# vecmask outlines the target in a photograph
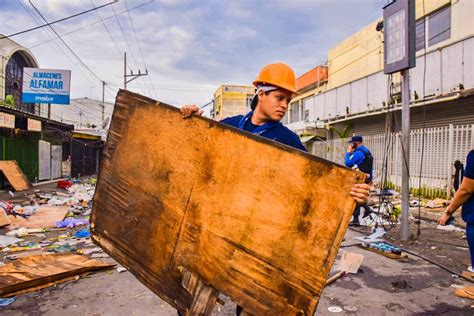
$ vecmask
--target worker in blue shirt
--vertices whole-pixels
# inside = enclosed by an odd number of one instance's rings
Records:
[[[291,98],[297,93],[296,86],[296,80],[294,72],[288,65],[281,63],[267,65],[261,70],[253,84],[257,89],[256,93],[251,102],[251,111],[244,115],[239,115],[223,119],[221,122],[234,127],[287,145],[306,152],[307,151],[296,134],[283,125],[280,121],[286,115]],[[362,204],[366,203],[369,193],[370,186],[363,184],[355,184],[352,188],[350,194],[357,204]],[[196,105],[186,105],[180,109],[184,119],[194,114],[202,115],[203,111],[199,109]],[[238,305],[236,313],[239,316],[242,312],[242,308]]]
[[[459,207],[462,206],[462,218],[466,223],[466,235],[470,252],[471,262],[471,266],[467,267],[469,272],[474,273],[474,196],[474,150],[471,150],[467,156],[463,179],[459,188],[456,192],[451,202],[447,208],[444,214],[440,217],[439,222],[440,225],[445,225]]]
[[[371,153],[368,148],[363,145],[363,140],[362,136],[353,136],[349,142],[349,147],[346,153],[345,158],[345,164],[347,167],[357,169],[367,174],[366,184],[372,185],[373,171],[373,157]],[[359,218],[361,209],[361,206],[365,210],[363,218],[369,217],[372,211],[366,202],[362,205],[356,205],[353,216],[353,220],[351,221],[350,226],[360,226]]]

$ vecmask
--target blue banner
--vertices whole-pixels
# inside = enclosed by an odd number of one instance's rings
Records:
[[[68,95],[49,94],[39,93],[22,93],[22,102],[27,103],[42,103],[63,104],[69,104],[70,102],[70,96]]]

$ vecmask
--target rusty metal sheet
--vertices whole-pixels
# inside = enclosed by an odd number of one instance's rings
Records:
[[[349,192],[354,183],[363,182],[362,174],[284,145],[239,130],[205,118],[195,117],[184,120],[176,108],[121,89],[118,94],[93,203],[91,230],[93,240],[158,295],[183,313],[209,315],[219,291],[224,293],[250,313],[258,315],[313,315],[323,288],[355,206]]]

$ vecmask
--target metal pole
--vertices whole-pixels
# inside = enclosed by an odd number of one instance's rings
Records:
[[[105,101],[104,103],[105,95],[105,85],[106,85],[105,81],[102,81],[102,111],[101,115],[102,114],[101,120],[102,124],[104,121],[104,117]]]
[[[128,89],[127,88],[126,85],[127,87],[126,71],[127,71],[126,67],[127,69],[126,62],[126,52],[124,52],[124,90]]]
[[[454,140],[454,128],[453,124],[449,124],[448,145],[447,169],[447,199],[451,199],[452,181],[452,170],[453,160]]]
[[[410,117],[409,98],[410,100],[409,91],[409,69],[401,70],[402,82],[402,153],[402,202],[401,232],[400,241],[407,241],[409,236],[408,222],[409,210],[409,199],[410,195],[409,180],[410,146]]]

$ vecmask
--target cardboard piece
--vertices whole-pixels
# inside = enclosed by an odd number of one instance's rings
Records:
[[[40,206],[34,214],[27,219],[19,216],[8,215],[11,223],[7,228],[10,230],[16,229],[21,227],[30,228],[54,228],[56,223],[63,220],[66,216],[68,214],[69,206]]]
[[[120,90],[117,97],[112,121],[103,158],[103,163],[94,198],[91,225],[92,239],[143,283],[163,299],[186,315],[198,314],[209,315],[219,292],[224,293],[250,313],[257,315],[313,315],[356,203],[349,195],[350,189],[354,184],[363,182],[363,174],[278,143],[202,117],[183,119],[178,109],[128,91]]]
[[[2,171],[8,181],[15,191],[22,191],[27,190],[32,188],[31,184],[22,171],[16,161],[12,160],[0,160],[0,171]]]
[[[328,278],[326,282],[326,286],[331,284],[338,279],[346,274],[350,273],[355,274],[357,273],[364,258],[364,256],[360,254],[344,252],[341,257],[341,259],[338,263],[336,268],[337,272],[329,278]]]
[[[30,288],[39,287],[45,284],[54,285],[56,281],[61,280],[87,272],[113,267],[115,265],[95,260],[80,255],[70,254],[63,255],[49,254],[44,254],[20,258],[13,262],[0,267],[0,296],[6,296],[11,293],[16,293]]]
[[[363,255],[355,253],[344,252],[338,265],[338,270],[354,274],[358,272],[359,268],[363,261],[364,257]]]

